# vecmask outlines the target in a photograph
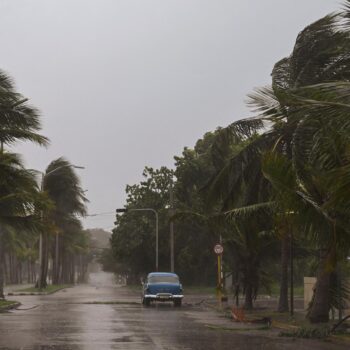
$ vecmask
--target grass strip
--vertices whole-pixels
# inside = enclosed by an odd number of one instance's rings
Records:
[[[33,287],[17,290],[14,292],[19,293],[41,293],[50,294],[66,288],[72,287],[72,285],[63,284],[61,285],[49,285],[45,288],[41,289]]]
[[[8,300],[0,300],[0,312],[3,311],[5,311],[11,308],[13,306],[18,305],[20,304],[16,301]]]
[[[263,326],[254,328],[250,327],[240,328],[233,328],[220,326],[210,325],[207,324],[206,327],[212,330],[216,330],[231,331],[235,332],[246,331],[254,331],[256,330],[261,331],[268,330],[271,328],[267,326]]]

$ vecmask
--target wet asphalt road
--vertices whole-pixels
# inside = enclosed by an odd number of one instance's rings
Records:
[[[295,341],[284,338],[268,337],[257,334],[238,334],[232,331],[212,330],[205,325],[211,322],[208,318],[208,312],[199,307],[185,305],[182,309],[175,308],[170,304],[161,304],[145,308],[138,304],[139,298],[135,295],[130,296],[125,288],[114,286],[112,275],[100,273],[91,276],[91,281],[89,285],[79,286],[61,291],[49,296],[32,296],[12,297],[22,302],[20,309],[7,313],[0,314],[0,350],[49,350],[103,350],[116,349],[169,350],[254,349],[345,349],[345,346],[332,346],[328,343],[314,343],[310,341]],[[92,302],[107,302],[116,300],[121,304],[88,304]]]

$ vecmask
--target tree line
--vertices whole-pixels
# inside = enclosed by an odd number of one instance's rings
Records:
[[[89,257],[89,236],[83,229],[79,217],[86,214],[86,199],[73,165],[63,158],[52,161],[43,173],[25,167],[21,156],[13,151],[17,142],[31,142],[44,147],[48,146],[49,142],[48,138],[40,134],[41,127],[39,111],[35,107],[31,106],[26,98],[15,89],[14,82],[4,71],[0,71],[0,298],[4,298],[4,284],[31,283],[36,283],[38,287],[43,288],[47,287],[48,277],[54,284],[65,283],[73,283],[78,279],[82,282],[86,277],[86,270]],[[41,244],[41,263],[38,259]]]
[[[344,300],[349,292],[338,270],[346,269],[350,248],[350,148],[350,1],[346,0],[340,12],[328,15],[307,26],[298,36],[291,54],[276,63],[271,74],[272,80],[269,86],[255,89],[249,96],[249,104],[255,113],[253,117],[239,120],[226,127],[208,133],[198,141],[193,149],[185,148],[181,156],[175,158],[175,170],[163,167],[159,169],[145,168],[143,182],[126,188],[127,198],[125,208],[154,208],[160,212],[160,270],[169,270],[169,219],[175,222],[176,270],[186,283],[203,284],[215,281],[215,269],[212,248],[221,235],[225,249],[225,269],[233,275],[235,293],[245,295],[245,308],[251,308],[260,288],[268,288],[272,280],[279,279],[280,293],[278,311],[288,311],[288,275],[292,266],[298,279],[304,272],[318,277],[308,315],[312,323],[328,321],[330,309],[344,307]],[[131,281],[154,269],[154,221],[152,217],[136,212],[128,212],[118,216],[112,239],[112,255],[115,259],[114,270],[126,274]],[[172,217],[169,212],[169,187],[174,186],[176,214]],[[295,267],[290,265],[292,254],[296,257]],[[301,261],[305,269],[297,270]]]

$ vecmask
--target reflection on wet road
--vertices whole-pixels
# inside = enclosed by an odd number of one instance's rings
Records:
[[[160,304],[144,309],[139,303],[139,298],[134,295],[130,296],[125,288],[119,287],[114,284],[113,275],[102,273],[91,275],[91,284],[68,289],[49,296],[30,296],[14,297],[23,303],[21,309],[0,315],[0,350],[49,350],[103,350],[116,349],[169,350],[256,349],[330,349],[329,344],[319,345],[312,347],[312,343],[305,341],[294,342],[288,339],[271,339],[266,337],[241,335],[220,330],[211,330],[202,322],[196,322],[192,314],[200,315],[202,309],[185,307],[178,309],[169,304]],[[118,304],[101,304],[101,302],[118,301]]]

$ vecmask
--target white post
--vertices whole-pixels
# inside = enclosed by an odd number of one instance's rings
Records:
[[[38,288],[41,289],[42,287],[42,278],[43,254],[43,237],[42,232],[40,232],[39,245],[39,271],[38,284]],[[41,178],[41,182],[40,191],[43,192],[44,188],[44,180],[45,174],[43,173],[41,173],[42,177]],[[43,220],[43,210],[41,210],[40,214],[40,218],[42,222]]]
[[[172,219],[170,222],[170,268],[171,272],[174,272],[174,223]],[[174,202],[173,189],[173,185],[171,182],[170,187],[170,215],[173,216],[174,214]]]
[[[159,228],[158,218],[158,214],[155,210],[154,212],[156,216],[156,271],[160,270],[159,269],[159,238],[158,232]]]

